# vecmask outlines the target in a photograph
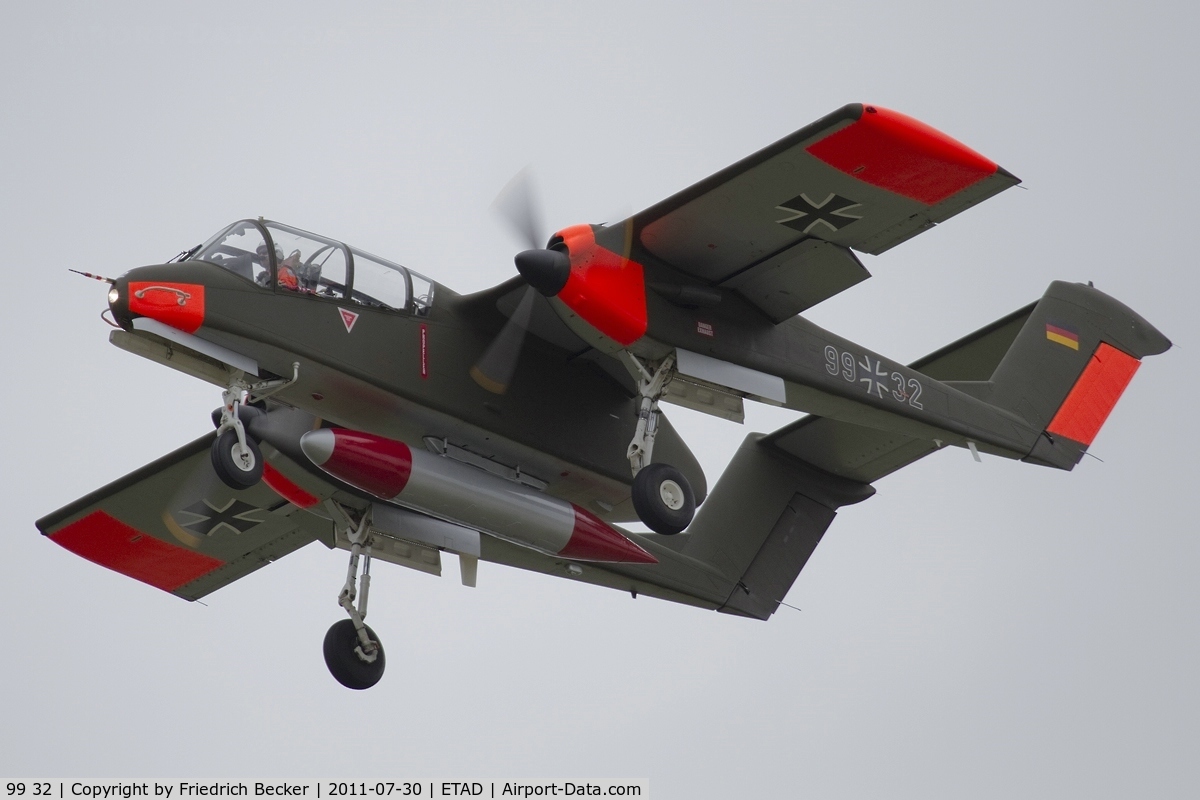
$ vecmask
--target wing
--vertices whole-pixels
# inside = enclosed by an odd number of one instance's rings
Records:
[[[205,436],[36,522],[36,526],[50,539],[86,559],[188,600],[195,600],[315,540],[322,539],[334,546],[331,522],[307,511],[333,492],[333,487],[315,480],[280,453],[268,453],[262,483],[240,492],[226,487],[212,471],[209,450],[216,433]]]
[[[851,250],[878,254],[1020,181],[988,159],[938,131],[907,116],[875,106],[851,104],[596,236],[604,246],[654,265],[666,266],[709,285],[733,288],[777,322],[870,277]]]
[[[935,451],[937,447],[930,441],[816,416],[807,416],[764,437],[763,442],[828,473],[864,483],[871,483]],[[987,381],[1031,315],[1036,304],[1031,304],[909,365],[939,381]]]

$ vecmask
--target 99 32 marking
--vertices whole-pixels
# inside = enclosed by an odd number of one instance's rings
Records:
[[[850,351],[840,351],[832,345],[826,345],[824,352],[827,372],[834,376],[840,375],[845,381],[864,385],[867,393],[882,398],[889,395],[897,402],[905,403],[917,409],[923,409],[923,405],[918,401],[922,391],[922,384],[915,378],[909,378],[897,371],[889,373],[880,360],[864,355],[858,361]]]

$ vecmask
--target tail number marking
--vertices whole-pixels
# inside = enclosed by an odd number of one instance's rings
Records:
[[[867,393],[880,397],[891,396],[896,402],[905,403],[917,409],[924,409],[919,400],[923,386],[916,378],[908,378],[896,370],[889,374],[880,360],[864,355],[860,361],[849,351],[841,351],[829,344],[824,351],[827,372],[833,376],[840,376],[849,383],[858,383],[863,384]],[[886,382],[889,378],[894,388],[889,387]]]

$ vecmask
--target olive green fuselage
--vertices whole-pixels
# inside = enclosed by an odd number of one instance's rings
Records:
[[[274,398],[340,425],[396,438],[422,448],[425,436],[445,439],[548,483],[547,490],[615,521],[636,518],[628,501],[631,472],[625,451],[637,422],[638,404],[628,391],[590,361],[576,358],[530,335],[526,338],[514,378],[504,395],[485,391],[470,376],[470,371],[506,320],[494,308],[489,315],[439,285],[433,306],[420,315],[261,286],[209,263],[191,261],[132,269],[116,283],[124,299],[131,281],[204,286],[203,324],[194,335],[256,360],[262,373],[291,377],[294,363],[299,363],[299,380]],[[705,480],[697,462],[665,419],[654,455],[686,472],[700,498],[705,494]],[[127,302],[115,308],[117,319],[130,326]],[[342,310],[357,316],[350,325],[344,320]]]

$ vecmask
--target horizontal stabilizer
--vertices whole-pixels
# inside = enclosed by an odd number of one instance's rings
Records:
[[[689,540],[683,554],[713,566],[736,585],[719,610],[765,620],[776,610],[841,506],[859,502],[873,495],[873,487],[833,476],[804,464],[765,444],[760,433],[747,436],[688,530]]]

